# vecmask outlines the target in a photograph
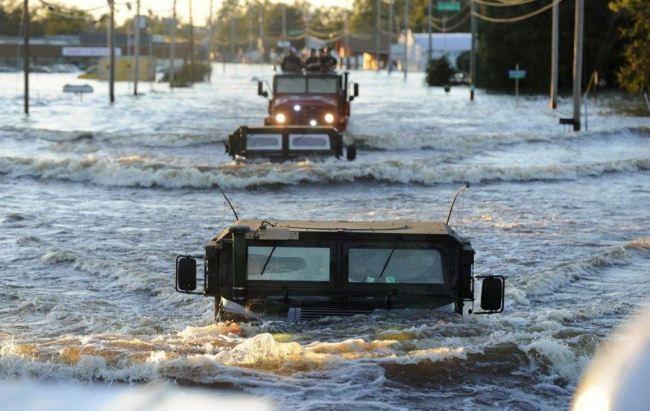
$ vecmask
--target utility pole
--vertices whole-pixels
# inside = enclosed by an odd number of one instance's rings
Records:
[[[405,43],[404,66],[404,80],[408,79],[407,78],[408,68],[408,51],[409,29],[409,0],[406,0],[405,5],[404,15],[405,37]]]
[[[394,0],[389,0],[388,28],[389,45],[387,59],[387,72],[390,74],[392,71],[392,51],[390,45],[392,44],[393,32],[392,24],[393,22],[394,4]]]
[[[172,23],[172,40],[170,54],[169,77],[169,82],[170,88],[173,88],[174,76],[175,50],[176,42],[176,32],[177,28],[176,13],[176,8],[177,0],[173,0]]]
[[[29,27],[30,18],[29,11],[29,0],[24,0],[23,7],[23,38],[24,42],[23,53],[24,88],[24,114],[27,115],[29,114],[29,82],[30,60]]]
[[[110,66],[109,69],[109,100],[112,105],[115,99],[114,91],[115,73],[115,49],[114,26],[115,22],[114,15],[114,0],[107,0],[109,5],[109,32],[108,41]]]
[[[432,4],[433,0],[428,0],[428,10],[427,14],[428,18],[427,20],[428,42],[428,65],[432,58],[432,51],[433,47],[432,42]]]
[[[516,106],[518,106],[519,96],[519,77],[518,75],[515,79],[515,88],[516,102]],[[518,73],[519,71],[519,64],[517,61],[515,69]]]
[[[195,69],[194,64],[194,34],[193,19],[192,0],[189,0],[189,39],[190,65],[190,69],[189,80],[190,84],[193,84],[194,80]]]
[[[263,26],[263,8],[260,6],[258,9],[258,52],[263,53],[264,51],[264,45],[263,41],[264,37]]]
[[[345,59],[346,57],[345,66],[348,71],[350,68],[350,53],[349,40],[348,15],[348,11],[349,10],[345,9],[344,14],[344,39]]]
[[[236,22],[231,13],[230,18],[230,58],[231,62],[235,62],[235,44],[236,26]]]
[[[573,97],[574,101],[573,114],[573,125],[574,131],[580,131],[581,127],[581,97],[582,69],[583,47],[584,11],[584,0],[576,0],[575,7],[575,22],[574,45],[573,79]]]
[[[212,60],[213,42],[213,37],[214,33],[213,28],[213,5],[214,1],[213,0],[209,0],[209,12],[208,23],[209,27],[208,34],[208,47],[207,54],[208,52],[207,59],[210,64]]]
[[[253,44],[253,15],[252,15],[250,10],[247,10],[248,20],[248,50],[246,50],[250,53],[253,49],[252,42]]]
[[[134,61],[134,96],[138,95],[139,68],[140,46],[140,28],[140,0],[136,0],[136,16],[134,20]]]
[[[551,71],[550,98],[549,105],[551,109],[557,109],[557,103],[558,81],[559,59],[559,2],[554,2],[552,10],[552,48]]]
[[[281,9],[282,25],[282,40],[286,45],[287,40],[287,36],[286,17],[286,6],[283,2],[282,5]],[[287,48],[288,47],[285,47],[285,53]]]
[[[476,50],[477,22],[475,14],[476,13],[474,0],[470,0],[471,24],[471,41],[470,64],[470,101],[474,101],[474,97],[476,84]]]
[[[375,53],[376,69],[378,73],[380,69],[380,11],[380,5],[381,0],[376,0],[376,4],[375,9],[376,17],[375,40],[376,41],[375,48],[376,48]]]

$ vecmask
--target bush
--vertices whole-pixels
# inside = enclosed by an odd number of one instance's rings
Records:
[[[449,85],[451,77],[455,72],[446,56],[443,56],[442,58],[430,60],[427,67],[426,83],[430,86],[440,86]]]
[[[186,87],[189,83],[206,81],[210,78],[211,72],[211,66],[209,62],[194,61],[193,70],[191,70],[188,61],[183,65],[180,70],[176,71],[174,75],[174,81],[172,86],[181,87]],[[168,73],[165,73],[161,81],[164,82],[168,82],[169,78]]]

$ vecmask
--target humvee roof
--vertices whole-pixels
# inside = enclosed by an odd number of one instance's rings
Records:
[[[247,226],[252,230],[256,230],[264,225],[266,229],[280,228],[300,232],[343,232],[401,234],[422,235],[455,235],[449,226],[442,222],[427,222],[402,220],[384,221],[327,221],[305,220],[271,220],[249,219],[236,221],[235,226]]]

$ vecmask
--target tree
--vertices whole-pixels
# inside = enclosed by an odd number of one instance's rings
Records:
[[[470,52],[468,51],[462,51],[458,56],[456,60],[456,66],[459,71],[464,73],[468,73],[470,69]]]
[[[512,81],[508,79],[508,70],[514,68],[517,62],[527,73],[526,82],[520,86],[523,91],[534,92],[546,92],[549,88],[551,52],[551,15],[549,11],[518,22],[501,24],[479,20],[478,30],[479,36],[477,85],[488,89],[509,91],[512,87]],[[584,53],[583,64],[583,85],[594,71],[598,71],[600,78],[611,84],[615,84],[616,72],[621,60],[618,52],[622,47],[621,41],[616,35],[616,30],[624,22],[608,9],[607,0],[592,0],[585,9]],[[572,84],[573,41],[574,23],[574,1],[562,1],[560,5],[560,46],[559,85],[561,89],[569,89]],[[536,3],[512,7],[495,8],[483,6],[479,7],[479,13],[493,17],[508,18],[525,14],[536,10],[541,6]],[[649,0],[637,0],[643,2]]]
[[[429,86],[440,86],[449,85],[450,77],[455,73],[446,55],[442,57],[438,59],[434,59],[430,60],[427,66],[427,70],[426,81]]]
[[[610,3],[610,8],[617,13],[623,13],[631,21],[631,25],[620,28],[620,37],[628,41],[623,50],[624,61],[617,73],[618,81],[622,88],[632,93],[646,92],[650,91],[650,1],[646,0],[615,0]]]

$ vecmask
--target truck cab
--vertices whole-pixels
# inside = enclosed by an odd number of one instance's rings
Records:
[[[334,72],[289,72],[275,75],[271,89],[267,91],[268,83],[258,81],[258,95],[269,98],[268,109],[268,115],[263,123],[268,126],[324,126],[333,127],[342,132],[346,129],[350,115],[350,104],[359,94],[359,87],[357,83],[350,83],[348,72],[341,74]]]
[[[480,313],[492,314],[503,311],[504,278],[500,276],[473,277],[474,248],[444,222],[389,221],[385,222],[306,221],[275,221],[254,219],[238,221],[209,241],[205,248],[203,279],[197,281],[195,256],[178,256],[176,262],[176,291],[214,297],[216,318],[224,319],[223,315],[242,315],[251,319],[285,318],[291,321],[312,319],[325,316],[364,314],[376,309],[454,307],[456,312],[463,315],[465,304],[474,302],[474,278],[482,278]],[[200,284],[203,291],[195,291]]]

